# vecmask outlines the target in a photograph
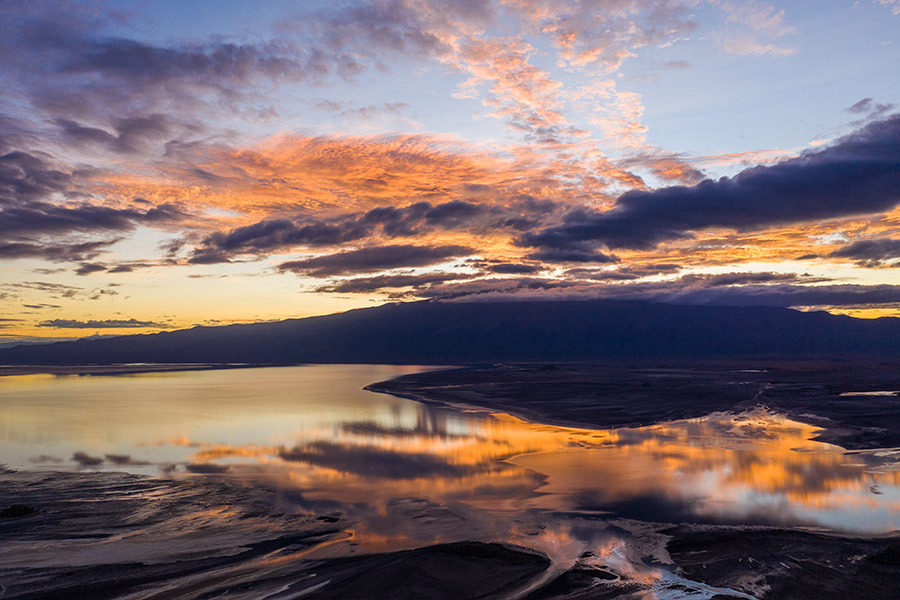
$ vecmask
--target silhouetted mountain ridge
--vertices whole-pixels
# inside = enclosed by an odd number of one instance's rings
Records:
[[[807,313],[782,308],[689,306],[602,300],[449,303],[429,301],[386,305],[310,318],[264,323],[195,328],[170,332],[0,349],[0,364],[69,364],[246,362],[251,363],[408,363],[431,364],[500,361],[565,361],[628,358],[701,358],[762,356],[781,357],[900,356],[900,318],[865,320],[819,312]]]

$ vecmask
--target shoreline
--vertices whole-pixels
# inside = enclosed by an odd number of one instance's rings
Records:
[[[789,418],[821,429],[812,440],[837,445],[850,452],[900,448],[900,365],[888,364],[845,363],[838,368],[830,361],[795,361],[756,363],[715,362],[650,366],[646,365],[561,363],[541,365],[515,364],[486,367],[468,367],[407,375],[365,386],[368,391],[398,396],[425,404],[508,414],[532,423],[580,429],[606,429],[646,427],[672,421],[704,417],[715,412],[738,412],[763,407]]]
[[[155,373],[189,371],[222,370],[282,366],[300,366],[298,365],[239,363],[124,363],[122,364],[74,365],[36,365],[32,366],[8,365],[0,365],[0,382],[3,377],[35,375],[74,376],[121,375],[147,373]]]
[[[667,598],[799,598],[866,597],[872,600],[892,599],[892,583],[900,578],[900,531],[871,535],[788,526],[707,522],[654,512],[640,516],[624,511],[597,514],[588,505],[560,512],[513,515],[529,522],[515,534],[468,535],[449,505],[399,499],[395,514],[412,523],[453,533],[439,537],[444,542],[384,551],[363,550],[349,534],[361,521],[332,502],[316,503],[293,491],[267,486],[264,479],[230,479],[214,474],[174,478],[106,472],[17,471],[0,474],[7,490],[0,511],[12,504],[33,507],[33,512],[0,519],[0,540],[23,547],[0,554],[9,567],[0,582],[9,598],[47,598],[89,590],[104,598],[137,592],[149,585],[248,599],[286,591],[309,598],[392,597],[414,586],[419,598],[483,598],[486,585],[496,585],[493,597],[555,600],[597,597],[625,598],[646,592],[668,592]],[[635,427],[765,404],[782,414],[792,406],[797,420],[820,419],[811,409],[818,402],[830,403],[831,424],[845,426],[847,440],[868,430],[839,409],[860,404],[865,411],[900,403],[893,395],[844,396],[840,394],[895,390],[898,377],[888,365],[862,366],[832,371],[833,363],[780,364],[752,370],[748,364],[638,365],[557,364],[442,367],[367,385],[365,389],[426,404],[514,415],[531,423],[586,428]],[[546,551],[556,537],[542,538],[536,523],[592,530],[588,551],[559,556]],[[276,366],[248,365],[112,365],[100,374],[138,367],[171,370]],[[98,526],[128,529],[130,535],[108,541],[94,539]],[[60,553],[52,549],[78,538],[79,552]],[[891,439],[888,430],[861,440]],[[87,374],[91,367],[70,368],[66,374]],[[22,560],[22,550],[47,563]],[[222,513],[211,528],[205,514]],[[132,550],[148,553],[133,562]]]

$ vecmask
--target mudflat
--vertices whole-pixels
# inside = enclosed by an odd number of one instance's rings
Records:
[[[495,365],[420,373],[370,385],[367,389],[422,401],[474,407],[512,414],[532,421],[584,428],[640,427],[679,419],[696,418],[718,411],[738,412],[763,405],[790,418],[825,428],[816,438],[852,450],[894,447],[900,446],[900,362],[842,361],[773,361],[766,360],[676,363],[554,363]]]

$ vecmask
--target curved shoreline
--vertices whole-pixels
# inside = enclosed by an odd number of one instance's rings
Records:
[[[581,429],[608,429],[649,426],[671,421],[703,417],[714,412],[738,412],[763,406],[796,421],[822,428],[814,440],[838,445],[850,452],[900,447],[900,396],[886,393],[871,396],[871,391],[900,390],[900,368],[892,364],[770,361],[762,364],[752,363],[708,362],[652,366],[647,365],[559,363],[542,365],[526,364],[474,367],[417,373],[367,385],[367,390],[401,397],[428,404],[506,413],[534,423]]]

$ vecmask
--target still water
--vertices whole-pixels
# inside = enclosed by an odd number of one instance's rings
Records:
[[[642,521],[774,524],[870,534],[900,530],[900,472],[891,464],[898,459],[890,451],[848,454],[839,447],[810,440],[817,428],[759,410],[738,415],[723,414],[635,429],[591,430],[533,424],[508,415],[443,408],[362,390],[365,385],[430,367],[351,365],[331,365],[105,376],[19,376],[0,379],[0,462],[16,470],[111,470],[183,478],[223,478],[280,490],[298,510],[338,512],[355,520],[355,542],[372,551],[463,539],[505,540],[540,539],[549,553],[572,544],[571,552],[581,552],[586,534],[563,523],[610,514]]]

